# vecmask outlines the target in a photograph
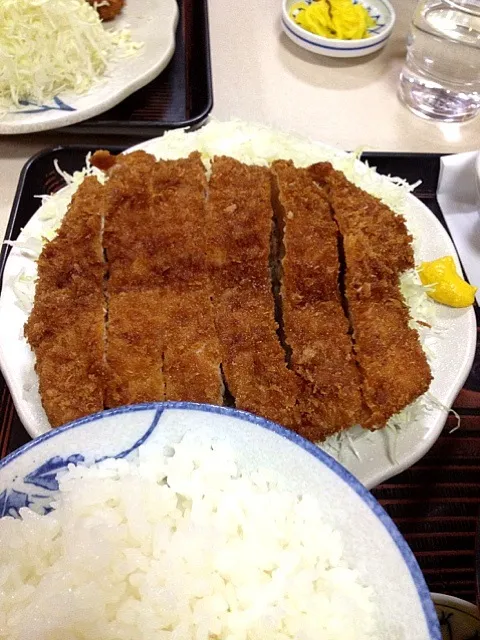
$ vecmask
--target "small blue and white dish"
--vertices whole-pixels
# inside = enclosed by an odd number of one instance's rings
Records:
[[[420,569],[410,549],[391,520],[369,492],[345,469],[317,447],[284,428],[259,417],[233,409],[188,403],[167,402],[137,405],[107,411],[87,417],[38,437],[0,462],[0,517],[17,515],[21,507],[28,506],[43,514],[49,511],[58,491],[58,477],[69,465],[88,464],[107,458],[126,458],[134,456],[141,445],[157,448],[161,458],[167,446],[178,443],[187,432],[210,437],[217,441],[227,442],[234,451],[238,467],[246,471],[261,468],[275,472],[285,479],[289,489],[297,493],[308,493],[317,499],[329,521],[343,536],[343,557],[358,570],[361,580],[373,588],[381,618],[379,622],[385,638],[409,638],[417,640],[441,640],[440,629],[431,598]]]
[[[353,0],[353,2],[362,4],[377,24],[369,30],[370,37],[363,39],[344,40],[340,39],[331,39],[311,33],[300,26],[290,17],[290,8],[298,0],[283,0],[282,17],[282,27],[287,36],[299,46],[311,52],[330,57],[339,57],[348,58],[364,56],[379,51],[387,42],[393,29],[396,17],[393,7],[388,0]],[[316,0],[305,0],[308,5]]]

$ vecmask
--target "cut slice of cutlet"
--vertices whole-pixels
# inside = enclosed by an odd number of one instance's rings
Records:
[[[166,386],[166,399],[222,404],[223,385],[220,368],[220,348],[215,326],[211,295],[210,273],[207,265],[205,228],[206,184],[205,170],[199,153],[193,153],[187,158],[174,161],[159,161],[153,169],[152,183],[153,199],[152,204],[159,227],[156,237],[158,252],[161,259],[164,296],[162,303],[162,312],[167,318],[164,353],[164,371]],[[160,281],[160,268],[156,276]]]
[[[330,434],[357,424],[362,418],[361,380],[354,356],[348,323],[342,307],[338,281],[339,267],[337,228],[331,216],[329,204],[306,170],[295,168],[292,162],[279,161],[272,164],[274,205],[282,246],[277,258],[281,261],[281,302],[285,340],[291,350],[290,360],[293,371],[302,379],[304,388],[300,402],[302,414],[302,434],[313,440],[321,440]]]
[[[402,300],[392,296],[387,300],[378,302],[357,300],[349,301],[349,306],[354,332],[356,355],[363,379],[362,388],[364,399],[372,414],[361,426],[372,429],[383,427],[390,418],[407,406],[428,390],[432,378],[430,369],[416,330],[409,326],[409,312]]]
[[[25,327],[25,335],[36,356],[35,369],[38,375],[41,400],[50,423],[54,427],[103,409],[104,344],[105,340],[104,318],[105,308],[103,285],[105,270],[102,246],[102,218],[104,211],[104,189],[95,177],[87,177],[74,195],[56,237],[45,246],[38,261],[38,277],[33,308]]]
[[[272,229],[272,214],[270,202],[269,174],[267,169],[263,167],[245,165],[230,157],[216,157],[212,165],[212,171],[209,183],[208,206],[208,252],[207,257],[213,286],[219,291],[236,286],[251,287],[253,292],[268,293],[271,289],[269,264],[270,248],[270,237]]]
[[[104,154],[100,159],[101,164],[110,168],[111,177],[107,184],[113,193],[107,214],[106,227],[108,239],[107,255],[110,259],[112,245],[115,257],[109,264],[108,296],[110,308],[108,328],[109,406],[144,400],[186,400],[217,403],[222,399],[219,350],[212,309],[202,227],[205,216],[205,196],[206,182],[204,168],[198,152],[176,161],[153,161],[144,154],[127,156],[112,164]],[[128,243],[135,247],[135,255],[129,255]],[[137,191],[129,193],[132,182]],[[126,188],[126,197],[121,196],[124,184]]]
[[[346,264],[346,286],[360,298],[382,299],[388,291],[390,284],[397,285],[399,274],[408,269],[414,268],[414,259],[412,245],[412,238],[409,234],[403,217],[396,214],[378,199],[354,185],[340,171],[334,170],[330,163],[318,163],[308,168],[312,177],[325,191],[333,210],[336,222],[343,239],[343,248]]]
[[[109,296],[108,314],[106,395],[105,404],[107,408],[142,402],[165,400],[165,382],[163,370],[163,359],[165,328],[165,319],[162,312],[163,296],[159,290],[139,290],[116,293]]]
[[[222,363],[227,385],[234,397],[237,407],[253,412],[295,429],[298,425],[297,397],[299,389],[295,375],[287,369],[285,355],[276,332],[278,328],[274,319],[274,303],[271,285],[269,261],[273,214],[271,204],[269,171],[265,168],[245,165],[231,158],[217,157],[213,161],[207,203],[207,250],[212,279],[215,319],[221,347]]]
[[[431,372],[417,332],[409,326],[410,317],[399,288],[399,277],[403,271],[414,266],[411,238],[402,217],[394,214],[387,206],[349,182],[340,172],[335,171],[327,162],[310,167],[310,172],[323,187],[332,207],[335,219],[341,232],[346,266],[345,291],[350,320],[353,330],[355,356],[362,376],[362,394],[370,414],[362,422],[362,426],[372,429],[384,427],[388,420],[427,391],[431,380]]]

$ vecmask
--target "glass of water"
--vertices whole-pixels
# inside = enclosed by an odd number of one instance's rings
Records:
[[[407,46],[407,58],[401,74],[398,92],[401,100],[414,112],[423,117],[443,122],[460,122],[468,120],[480,113],[480,0],[420,0],[414,14]]]

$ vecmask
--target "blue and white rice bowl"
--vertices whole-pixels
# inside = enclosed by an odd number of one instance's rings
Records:
[[[364,56],[376,52],[385,46],[392,32],[396,17],[393,7],[388,0],[353,0],[353,2],[362,4],[377,24],[368,30],[370,37],[363,39],[344,40],[327,38],[309,32],[294,22],[290,15],[290,8],[298,0],[283,0],[282,19],[282,27],[287,36],[299,46],[311,52],[330,57],[342,57],[347,58]],[[308,5],[316,0],[305,0]]]
[[[344,559],[357,570],[361,582],[372,587],[378,612],[381,637],[391,639],[440,640],[441,636],[435,611],[423,576],[411,551],[391,520],[369,492],[347,471],[324,452],[295,434],[269,421],[241,411],[207,405],[168,402],[137,405],[107,411],[82,419],[38,437],[0,462],[0,517],[17,516],[20,509],[26,505],[41,514],[50,513],[52,501],[59,497],[59,477],[75,465],[90,465],[106,459],[134,459],[139,456],[139,449],[148,447],[159,459],[186,437],[205,438],[233,449],[238,469],[246,472],[263,469],[284,479],[287,488],[297,495],[308,494],[317,500],[326,520],[342,537]]]

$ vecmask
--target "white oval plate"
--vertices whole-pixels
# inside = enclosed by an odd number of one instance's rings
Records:
[[[254,156],[258,163],[266,164],[278,157],[288,158],[294,156],[298,164],[307,165],[315,161],[331,160],[338,166],[353,167],[359,183],[372,192],[380,185],[386,186],[395,194],[398,190],[390,181],[359,162],[348,161],[348,155],[330,147],[278,133],[266,128],[236,122],[224,123],[212,122],[195,133],[172,131],[159,138],[145,142],[129,150],[144,149],[158,157],[173,158],[187,155],[194,149],[200,150],[203,155],[228,154],[245,161]],[[17,248],[13,248],[5,266],[0,304],[0,366],[10,389],[18,413],[29,434],[35,437],[50,430],[50,425],[41,404],[36,377],[33,373],[34,357],[23,336],[23,326],[27,318],[26,312],[20,308],[12,286],[18,274],[23,270],[28,274],[36,274],[36,263]],[[397,433],[385,430],[369,433],[355,441],[355,450],[345,445],[340,451],[326,449],[366,486],[370,488],[406,469],[422,457],[434,443],[444,427],[447,412],[438,405],[429,403],[418,415],[416,420],[403,426]],[[433,354],[431,365],[434,378],[429,393],[445,406],[450,407],[466,379],[473,361],[476,343],[476,323],[473,308],[455,309],[436,304],[437,312],[435,318],[436,335],[428,346]],[[448,254],[453,255],[460,269],[455,249],[449,236],[432,212],[411,194],[406,194],[403,210],[409,227],[419,239],[415,246],[417,262],[434,259]],[[18,237],[23,239],[39,233],[45,223],[41,220],[42,206]],[[63,197],[60,191],[54,198]]]
[[[0,134],[21,134],[49,130],[77,123],[97,115],[115,106],[127,97],[153,80],[166,67],[172,56],[175,48],[175,32],[178,20],[178,7],[175,0],[127,0],[121,14],[111,22],[106,23],[106,28],[120,30],[128,26],[131,32],[133,42],[143,42],[143,46],[138,54],[115,62],[103,81],[95,85],[85,94],[63,93],[53,100],[44,105],[33,105],[25,109],[9,113],[0,119]]]

